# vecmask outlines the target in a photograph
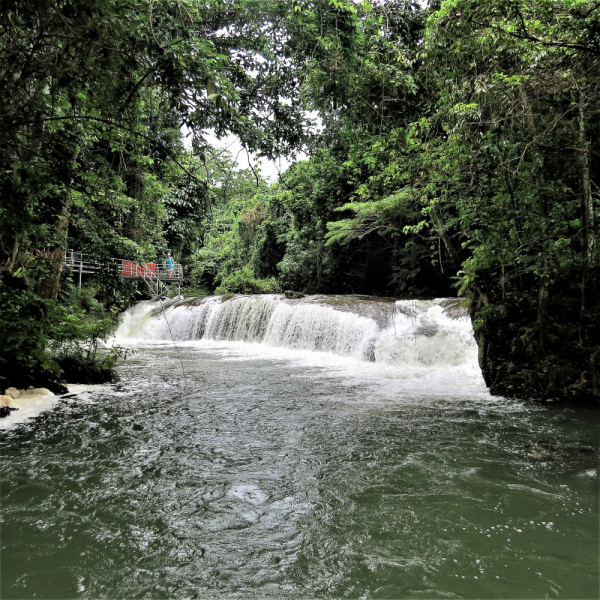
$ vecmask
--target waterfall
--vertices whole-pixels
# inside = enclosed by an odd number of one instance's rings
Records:
[[[356,296],[309,296],[299,300],[291,300],[279,295],[256,295],[250,296],[192,298],[160,304],[149,302],[142,302],[125,312],[115,335],[117,341],[129,339],[148,340],[170,340],[172,335],[176,341],[210,340],[247,342],[314,352],[325,352],[361,360],[393,365],[433,366],[437,365],[456,366],[476,363],[477,351],[469,318],[457,299],[413,300],[397,301]]]

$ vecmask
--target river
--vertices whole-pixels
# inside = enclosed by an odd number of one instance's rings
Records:
[[[311,297],[299,300],[262,296],[168,302],[164,307],[143,302],[126,312],[115,341],[136,351],[121,367],[119,385],[81,386],[26,419],[15,414],[2,421],[2,514],[1,597],[10,598],[598,598],[599,550],[598,479],[598,411],[591,409],[509,400],[489,395],[481,378],[470,323],[457,301],[394,301],[352,297]]]

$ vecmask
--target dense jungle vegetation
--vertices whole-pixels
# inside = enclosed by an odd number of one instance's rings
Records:
[[[484,376],[493,394],[597,402],[600,397],[600,280],[599,245],[600,3],[586,0],[448,0],[439,2],[320,0],[93,0],[2,0],[0,23],[0,385],[57,380],[87,370],[109,380],[120,351],[96,354],[122,309],[141,293],[110,270],[87,280],[80,290],[61,264],[66,248],[100,256],[162,262],[168,249],[185,268],[187,294],[296,292],[420,296],[462,295],[469,300]],[[237,135],[244,149],[270,159],[305,151],[310,158],[296,162],[269,185],[257,170],[237,169],[236,157],[207,143],[206,133]]]

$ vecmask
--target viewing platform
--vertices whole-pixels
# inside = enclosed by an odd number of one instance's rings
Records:
[[[95,274],[108,271],[118,273],[122,278],[130,280],[144,280],[158,297],[166,292],[166,286],[171,283],[176,283],[180,286],[183,279],[183,267],[179,264],[173,264],[171,270],[166,263],[141,263],[129,260],[113,258],[103,261],[93,255],[67,250],[64,257],[64,267],[79,275],[79,287],[81,287],[82,274]]]
[[[166,281],[182,281],[183,277],[183,266],[175,263],[170,271],[166,263],[140,263],[123,259],[110,258],[108,263],[101,261],[95,256],[78,252],[67,250],[64,260],[64,266],[74,272],[85,274],[93,274],[108,270],[116,270],[124,279],[143,279],[148,278]]]

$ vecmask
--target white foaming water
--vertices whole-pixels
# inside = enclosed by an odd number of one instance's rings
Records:
[[[13,428],[22,423],[37,416],[42,412],[56,405],[58,401],[58,396],[27,395],[29,396],[22,396],[14,402],[19,406],[19,410],[14,410],[7,416],[0,420],[0,430],[4,430]]]
[[[275,295],[235,296],[225,301],[220,297],[186,300],[166,304],[163,311],[160,304],[143,302],[125,312],[115,335],[116,341],[135,340],[171,340],[171,334],[176,341],[213,341],[244,342],[311,352],[328,353],[357,360],[399,367],[464,367],[480,376],[477,361],[477,349],[469,319],[465,314],[451,316],[447,308],[451,301],[445,299],[429,300],[406,300],[394,302],[347,297],[308,297],[302,300],[291,300]]]
[[[13,429],[22,424],[33,419],[42,413],[56,406],[60,400],[60,396],[53,395],[49,396],[37,395],[24,395],[15,400],[20,409],[12,411],[7,417],[0,419],[0,430],[8,430]],[[99,385],[67,384],[68,393],[72,395],[76,394],[80,396],[90,392],[103,391],[110,387],[108,384]]]

